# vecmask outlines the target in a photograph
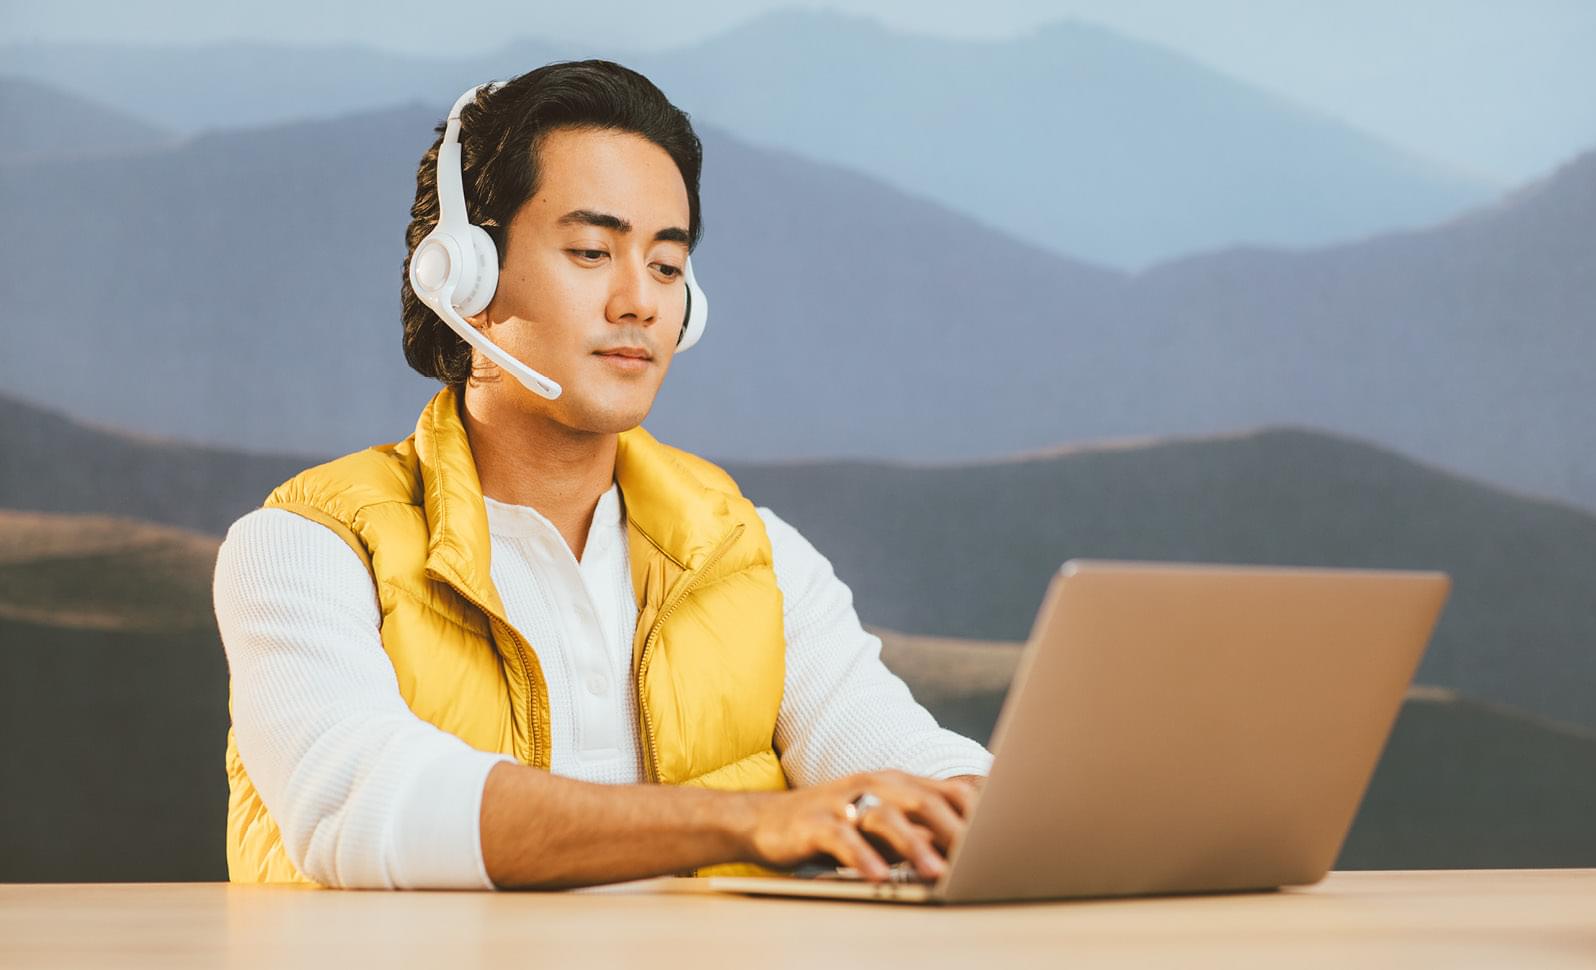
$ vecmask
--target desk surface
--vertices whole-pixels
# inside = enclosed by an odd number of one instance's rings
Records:
[[[1596,869],[1337,872],[1315,886],[1266,893],[969,907],[926,907],[856,902],[776,899],[664,892],[658,880],[572,893],[363,892],[208,884],[0,885],[0,967],[150,966],[384,966],[472,967],[641,966],[653,970],[738,964],[803,967],[957,967],[980,970],[1001,965],[1055,965],[1085,957],[1095,966],[1352,967],[1596,967]]]

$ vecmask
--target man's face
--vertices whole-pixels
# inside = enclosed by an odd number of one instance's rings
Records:
[[[550,402],[495,368],[498,378],[489,393],[511,395],[520,409],[541,413],[570,428],[603,434],[637,427],[649,411],[671,361],[686,310],[685,264],[688,253],[689,201],[684,181],[671,157],[656,144],[629,132],[566,130],[552,131],[542,143],[540,189],[514,216],[504,237],[506,249],[497,289],[487,309],[470,321],[517,358],[562,385],[562,396]],[[620,348],[641,349],[649,358],[640,360],[602,354]]]

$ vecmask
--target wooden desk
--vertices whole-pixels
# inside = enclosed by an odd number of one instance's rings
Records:
[[[661,970],[735,965],[818,968],[1061,966],[1084,958],[1093,967],[1451,967],[1596,967],[1596,870],[1337,872],[1315,887],[1257,894],[953,908],[666,893],[653,881],[574,893],[353,892],[199,884],[0,885],[0,967],[146,966],[163,968],[276,966],[401,967],[625,966]]]

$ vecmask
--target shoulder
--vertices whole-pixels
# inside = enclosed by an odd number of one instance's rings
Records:
[[[779,544],[785,547],[800,548],[812,552],[817,552],[804,536],[793,526],[768,507],[756,505],[756,512],[764,523],[773,545]]]
[[[325,511],[344,521],[351,521],[363,508],[392,501],[413,506],[422,504],[421,481],[411,438],[401,442],[370,447],[305,469],[273,489],[264,502],[267,507],[309,507]]]
[[[732,476],[719,465],[707,459],[677,447],[658,442],[658,446],[664,455],[685,469],[705,487],[737,496],[742,495],[739,487]]]
[[[770,542],[772,561],[778,584],[784,594],[789,609],[822,593],[837,583],[832,563],[799,530],[768,507],[760,506],[755,509],[763,523]]]
[[[373,579],[364,562],[341,538],[321,525],[284,510],[261,508],[247,513],[232,524],[218,550],[211,590],[215,620],[234,689],[260,700],[279,694],[271,703],[290,703],[267,683],[289,671],[321,663],[329,677],[344,676],[366,651],[349,649],[352,645],[376,641],[382,621],[382,609]]]
[[[281,508],[256,508],[237,519],[229,527],[219,547],[213,575],[213,592],[218,606],[276,601],[286,596],[296,596],[308,602],[326,599],[344,589],[363,603],[372,597],[373,581],[363,557],[336,532],[315,521]]]

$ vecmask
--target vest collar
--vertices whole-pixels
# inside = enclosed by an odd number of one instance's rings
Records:
[[[424,508],[429,531],[426,573],[461,588],[502,618],[505,610],[490,575],[491,540],[481,486],[466,430],[459,414],[460,400],[452,386],[445,386],[429,401],[418,419],[414,437]],[[685,571],[695,571],[728,537],[740,520],[724,493],[705,486],[668,448],[639,426],[618,435],[615,476],[625,510],[631,547],[636,550],[645,542]],[[642,563],[633,560],[634,575],[640,575]]]

